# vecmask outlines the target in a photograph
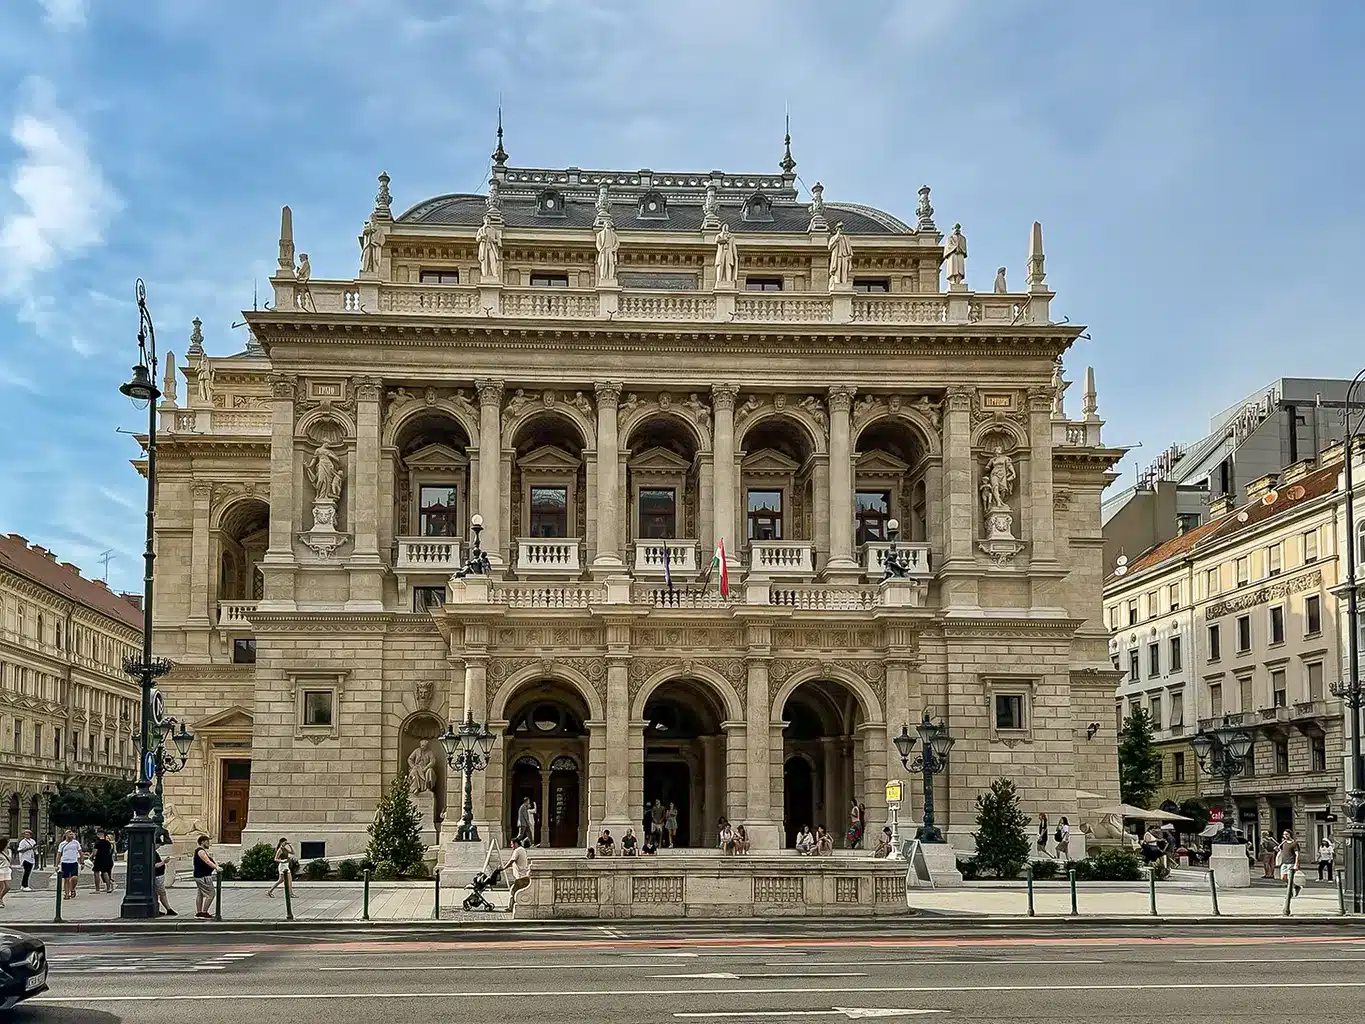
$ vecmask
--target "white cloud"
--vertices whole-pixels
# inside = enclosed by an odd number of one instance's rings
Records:
[[[29,392],[35,394],[40,393],[37,385],[29,378],[0,364],[0,388],[9,387]]]
[[[12,170],[10,184],[16,200],[0,222],[0,295],[12,295],[24,288],[36,275],[52,269],[65,259],[102,243],[104,227],[121,206],[121,202],[87,152],[84,137],[78,126],[50,101],[51,87],[39,79],[29,91],[35,97],[29,108],[18,113],[11,126],[11,137],[21,152]]]
[[[38,0],[45,11],[47,23],[52,27],[59,30],[82,28],[86,22],[86,0]]]

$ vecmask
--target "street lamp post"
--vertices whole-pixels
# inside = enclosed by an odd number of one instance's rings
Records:
[[[157,402],[161,394],[155,383],[157,366],[154,326],[147,307],[144,282],[137,280],[135,292],[139,315],[138,362],[132,369],[132,378],[118,389],[138,407],[148,409],[146,528],[144,558],[143,632],[141,656],[125,658],[123,670],[141,681],[140,751],[137,782],[132,801],[134,815],[126,830],[128,837],[126,888],[121,910],[121,918],[141,919],[155,916],[156,898],[153,873],[156,835],[159,827],[152,816],[154,798],[151,787],[156,768],[151,736],[154,680],[170,671],[170,662],[152,657],[154,559],[154,526],[156,487]]]
[[[1254,741],[1250,733],[1232,725],[1226,715],[1222,726],[1210,732],[1200,731],[1191,741],[1200,769],[1211,778],[1221,778],[1224,784],[1222,829],[1214,839],[1214,843],[1240,845],[1242,841],[1237,837],[1236,820],[1237,814],[1232,792],[1232,780],[1244,773]]]
[[[1348,676],[1333,684],[1329,690],[1342,700],[1350,712],[1351,784],[1347,801],[1347,820],[1342,829],[1348,839],[1346,878],[1351,890],[1352,909],[1356,914],[1365,911],[1365,765],[1362,761],[1361,728],[1362,688],[1359,670],[1360,644],[1359,596],[1357,578],[1357,539],[1354,509],[1354,484],[1353,473],[1354,439],[1365,425],[1365,402],[1361,406],[1359,419],[1354,415],[1355,396],[1365,379],[1365,369],[1356,375],[1347,391],[1345,405],[1344,471],[1345,503]]]
[[[184,769],[188,761],[188,752],[194,737],[185,723],[168,717],[164,722],[153,726],[153,754],[155,762],[155,804],[153,816],[158,828],[163,824],[163,807],[162,782],[164,775],[178,773]],[[165,745],[168,734],[175,748],[175,753],[168,751]]]
[[[899,522],[894,518],[888,520],[886,524],[888,533],[889,547],[883,554],[883,579],[895,579],[906,578],[909,573],[908,559],[906,553],[899,551],[896,545],[899,533]]]
[[[916,730],[917,737],[909,734],[907,726],[903,724],[901,734],[893,740],[904,767],[909,771],[923,775],[924,782],[923,824],[918,836],[923,844],[947,842],[934,820],[933,791],[933,776],[946,771],[948,754],[956,740],[949,735],[946,723],[932,721],[927,708]],[[921,752],[911,762],[910,755],[918,740]]]
[[[470,709],[457,731],[450,723],[440,739],[446,753],[448,765],[453,769],[463,774],[464,782],[462,819],[456,834],[456,840],[462,842],[477,842],[480,838],[473,820],[472,805],[472,780],[474,771],[483,771],[488,766],[488,759],[495,737],[484,724],[474,722],[473,713]]]

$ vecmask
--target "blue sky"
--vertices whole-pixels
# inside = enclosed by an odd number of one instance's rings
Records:
[[[1073,381],[1093,362],[1109,441],[1143,445],[1144,462],[1170,442],[1199,436],[1211,413],[1280,375],[1352,375],[1365,359],[1358,295],[1365,205],[1364,61],[1365,5],[1346,3],[1135,4],[962,0],[820,3],[798,0],[340,0],[298,5],[250,0],[3,0],[0,16],[0,532],[20,532],[96,574],[98,553],[112,548],[111,586],[138,587],[143,491],[128,463],[139,418],[116,391],[135,352],[134,278],[145,277],[161,346],[183,355],[191,317],[200,316],[211,353],[239,351],[246,338],[229,327],[274,266],[279,205],[293,206],[296,237],[320,278],[354,274],[357,230],[370,209],[377,172],[388,169],[399,208],[436,194],[480,189],[485,178],[499,93],[513,165],[771,171],[781,155],[783,105],[790,105],[798,175],[826,185],[826,199],[869,203],[912,218],[917,187],[929,182],[940,225],[961,221],[970,240],[969,283],[986,290],[1000,264],[1022,281],[1030,222],[1043,221],[1055,312],[1092,328],[1067,363]]]

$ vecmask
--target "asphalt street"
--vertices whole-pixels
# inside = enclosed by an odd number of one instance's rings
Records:
[[[463,1020],[561,1022],[718,1022],[879,1020],[988,1021],[994,1024],[1180,1021],[1185,1024],[1242,1020],[1358,1024],[1365,995],[1365,940],[1301,931],[1154,937],[1140,933],[954,935],[914,933],[913,925],[840,925],[805,920],[740,928],[641,924],[557,927],[458,936],[440,931],[290,932],[49,937],[52,992],[12,1013],[14,1023],[77,1024],[212,1022],[251,1024],[335,1024],[338,1019],[422,1024]]]

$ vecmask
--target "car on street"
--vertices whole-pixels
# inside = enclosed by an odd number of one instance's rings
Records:
[[[48,966],[45,945],[42,940],[14,931],[0,929],[0,1012],[8,1011],[22,1001],[47,990]]]

